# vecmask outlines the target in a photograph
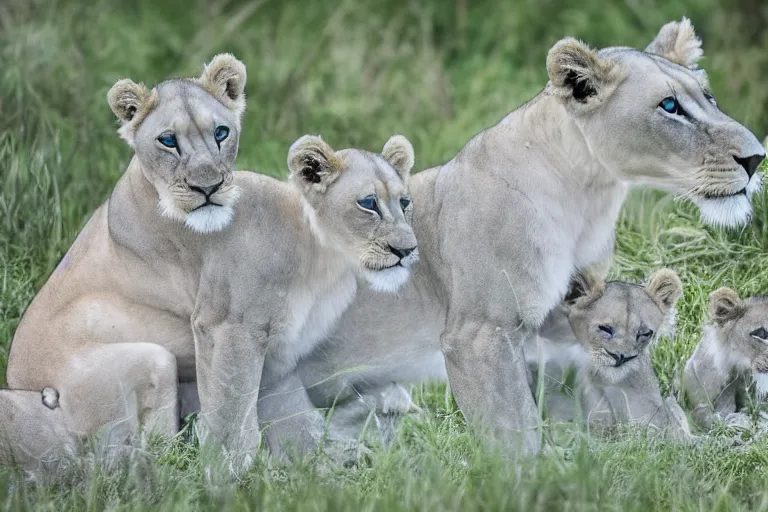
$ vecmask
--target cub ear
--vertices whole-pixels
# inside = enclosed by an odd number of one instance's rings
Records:
[[[302,190],[308,191],[311,187],[323,193],[331,183],[337,179],[343,168],[343,163],[341,159],[329,145],[318,136],[310,135],[305,135],[292,144],[288,153],[288,164],[291,180],[298,184],[302,184]]]
[[[112,86],[107,95],[108,105],[121,123],[121,127],[118,131],[123,139],[132,146],[136,128],[147,114],[155,107],[158,99],[157,92],[148,90],[143,84],[138,84],[129,79],[121,79]]]
[[[652,274],[649,278],[645,288],[646,293],[663,309],[670,309],[675,306],[676,302],[681,296],[683,292],[682,282],[676,273],[669,269],[660,269]]]
[[[407,181],[415,161],[414,151],[410,142],[403,135],[393,135],[386,143],[382,151],[383,158],[389,162],[391,166],[395,169],[403,181]]]
[[[654,40],[646,47],[645,52],[661,56],[671,61],[690,69],[697,69],[699,59],[703,56],[702,43],[695,33],[689,18],[683,17],[681,21],[676,21],[668,23],[663,26]]]
[[[614,81],[614,64],[598,56],[596,52],[580,41],[569,37],[557,42],[549,51],[546,62],[548,74],[554,91],[558,96],[565,98],[572,98],[576,101],[584,104],[604,97],[609,85]]]
[[[586,268],[572,277],[569,290],[564,300],[565,304],[570,307],[578,303],[583,306],[587,305],[601,297],[605,290],[605,281],[598,273]]]
[[[712,320],[718,325],[723,325],[729,321],[740,318],[747,309],[736,291],[726,287],[721,287],[710,294],[709,299],[709,314]]]
[[[244,91],[247,76],[245,65],[231,54],[217,54],[205,67],[199,81],[203,88],[215,97],[223,104],[235,112],[239,117],[245,109],[245,96]]]

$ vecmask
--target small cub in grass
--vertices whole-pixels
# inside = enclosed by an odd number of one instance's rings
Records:
[[[768,297],[753,297],[743,301],[734,290],[724,287],[713,292],[709,298],[709,314],[711,321],[705,328],[701,339],[686,364],[682,381],[682,388],[691,407],[694,421],[703,428],[710,428],[715,421],[723,421],[732,426],[744,426],[752,423],[744,412],[747,395],[747,388],[754,379],[758,399],[762,399],[768,392]]]
[[[676,303],[682,293],[682,285],[678,276],[671,270],[663,269],[652,274],[646,285],[615,281],[607,283],[593,273],[585,272],[576,279],[569,295],[561,308],[562,313],[557,330],[542,331],[552,342],[561,357],[550,360],[544,368],[544,404],[550,418],[560,420],[574,420],[581,412],[590,427],[605,427],[623,424],[635,424],[657,428],[679,437],[688,437],[689,431],[685,416],[673,397],[662,399],[658,381],[651,364],[650,346],[659,336],[672,331]],[[559,364],[561,370],[574,372],[574,388],[569,390],[557,376]],[[563,354],[571,359],[564,365]],[[544,345],[549,340],[540,340]]]

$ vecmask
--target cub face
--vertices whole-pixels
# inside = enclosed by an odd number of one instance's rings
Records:
[[[341,256],[355,262],[361,276],[377,291],[394,292],[408,280],[411,266],[418,260],[417,241],[411,225],[412,206],[407,187],[407,181],[414,162],[413,148],[408,140],[401,136],[392,136],[379,154],[353,149],[335,151],[319,137],[307,135],[296,141],[289,150],[288,161],[291,182],[300,189],[307,201],[319,238],[339,249]]]
[[[682,285],[677,275],[671,270],[663,269],[654,273],[646,286],[622,282],[604,282],[594,275],[586,274],[578,278],[564,307],[569,322],[577,339],[590,354],[591,375],[597,377],[607,384],[617,384],[639,365],[638,358],[660,334],[664,334],[671,324],[676,302],[682,293]]]
[[[594,51],[575,39],[564,39],[551,48],[547,61],[551,91],[558,97],[581,131],[598,160],[618,177],[631,182],[653,186],[688,198],[698,206],[703,221],[713,225],[736,226],[748,222],[753,211],[750,197],[761,188],[762,178],[756,171],[765,154],[764,148],[749,130],[720,111],[710,88],[705,71],[698,68],[697,62],[702,55],[701,44],[688,19],[667,23],[644,51],[618,47]]]
[[[213,58],[199,79],[174,79],[163,82],[151,90],[128,79],[118,81],[108,93],[109,104],[121,123],[120,134],[134,149],[146,177],[157,189],[161,214],[184,223],[194,231],[204,233],[219,231],[230,223],[239,191],[233,183],[233,168],[238,149],[241,117],[245,106],[244,88],[246,80],[245,66],[231,55],[223,54]]]
[[[743,301],[736,292],[728,288],[721,288],[710,294],[709,311],[717,336],[726,352],[725,357],[737,368],[742,371],[752,371],[756,382],[758,394],[762,396],[768,393],[768,297],[753,297]]]

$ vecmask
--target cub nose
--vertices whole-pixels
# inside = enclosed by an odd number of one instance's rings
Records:
[[[735,161],[744,168],[750,179],[757,169],[760,164],[765,158],[765,154],[758,154],[743,158],[734,156]]]
[[[414,251],[416,247],[407,248],[399,249],[394,247],[390,245],[389,247],[390,251],[401,259],[405,258],[406,257]]]
[[[633,355],[626,355],[622,353],[616,354],[606,350],[607,353],[614,359],[615,363],[615,367],[618,367],[627,362],[637,357],[637,354]]]
[[[202,187],[194,186],[190,186],[190,190],[191,189],[200,193],[204,195],[208,198],[218,190],[224,182],[223,178],[219,183],[209,186],[200,186]]]

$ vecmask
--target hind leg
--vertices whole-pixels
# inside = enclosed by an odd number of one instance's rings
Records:
[[[16,465],[25,469],[37,469],[41,464],[54,463],[65,453],[74,451],[76,447],[76,439],[67,432],[64,415],[57,407],[51,409],[43,403],[43,393],[36,391],[0,390],[0,466]]]
[[[119,426],[118,430],[126,436],[142,431],[154,431],[167,436],[175,435],[178,430],[178,391],[176,359],[167,349],[153,343],[117,343],[92,345],[75,353],[61,373],[55,388],[59,393],[59,406],[66,419],[69,430],[80,434],[89,435],[106,425]]]

